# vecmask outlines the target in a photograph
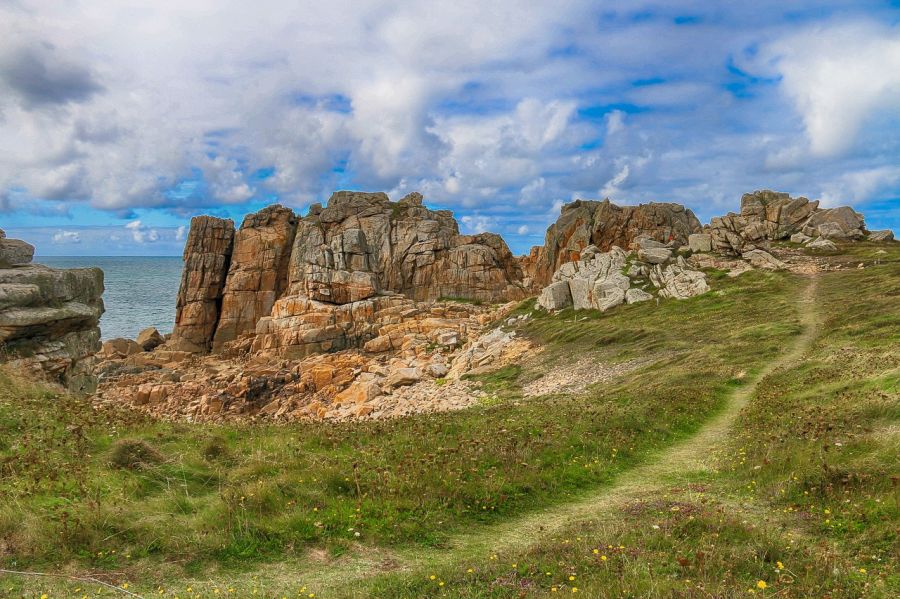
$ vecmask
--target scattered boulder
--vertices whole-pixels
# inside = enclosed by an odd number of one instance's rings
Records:
[[[165,339],[155,327],[149,327],[142,330],[138,335],[135,342],[145,351],[151,351],[165,342]]]
[[[755,249],[757,250],[751,250],[742,254],[742,258],[748,261],[753,267],[771,270],[784,270],[787,266],[784,262],[775,257],[771,254],[763,250]]]
[[[688,236],[688,244],[690,249],[693,253],[712,252],[712,235],[705,233],[695,233]]]
[[[706,293],[709,289],[705,275],[702,271],[694,270],[678,264],[670,264],[666,266],[656,264],[650,272],[651,281],[659,290],[658,295],[664,298],[685,299]]]
[[[125,338],[114,338],[106,341],[102,345],[101,352],[104,356],[115,357],[113,356],[125,357],[138,354],[144,351],[143,347],[137,342],[133,340]]]
[[[895,237],[893,231],[889,230],[879,230],[870,232],[868,239],[869,241],[878,242],[884,242],[893,241]]]
[[[422,373],[416,368],[400,368],[390,373],[384,382],[384,385],[389,388],[393,388],[402,386],[411,385],[418,382],[422,379]]]
[[[651,264],[662,264],[671,259],[672,254],[672,250],[668,248],[646,248],[642,248],[638,250],[637,256],[639,260]]]
[[[817,239],[807,244],[807,248],[816,250],[831,251],[835,251],[839,248],[833,241],[823,238],[817,238]]]
[[[799,232],[791,235],[790,240],[793,243],[805,244],[813,238],[801,232]]]
[[[653,299],[653,295],[639,288],[631,288],[625,292],[625,301],[628,305]]]
[[[557,281],[549,285],[542,290],[537,300],[537,304],[547,310],[559,310],[573,305],[572,295],[568,281]]]

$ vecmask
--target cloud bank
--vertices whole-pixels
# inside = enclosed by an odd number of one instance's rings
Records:
[[[301,208],[339,188],[386,190],[393,195],[421,189],[429,204],[455,209],[466,232],[489,228],[505,235],[518,252],[537,242],[562,201],[609,196],[619,202],[680,201],[705,218],[736,207],[740,193],[767,186],[836,203],[897,202],[900,195],[900,11],[889,3],[856,1],[733,4],[571,1],[566,3],[474,2],[271,2],[191,1],[49,3],[25,0],[1,5],[0,9],[0,212],[16,226],[51,225],[66,233],[101,213],[122,219],[123,239],[145,246],[162,240],[160,225],[170,227],[173,246],[188,216],[206,211],[236,215],[273,200]]]

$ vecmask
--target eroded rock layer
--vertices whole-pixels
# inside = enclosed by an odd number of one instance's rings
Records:
[[[102,298],[103,286],[103,272],[98,268],[57,269],[30,263],[34,248],[22,241],[4,239],[5,235],[0,235],[0,249],[7,253],[4,266],[0,266],[0,344],[4,358],[36,373],[40,373],[75,390],[90,391],[94,384],[90,371],[91,358],[100,348],[99,320],[104,310]]]

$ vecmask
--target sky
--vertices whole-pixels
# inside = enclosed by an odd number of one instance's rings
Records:
[[[276,201],[303,213],[338,189],[385,191],[395,200],[413,190],[423,192],[427,206],[454,210],[464,233],[499,232],[517,254],[539,243],[566,201],[608,198],[621,205],[670,200],[687,205],[703,220],[738,209],[742,193],[769,188],[822,201],[823,206],[851,205],[865,214],[869,229],[900,228],[900,1],[847,0],[724,2],[693,1],[545,2],[455,0],[451,2],[157,0],[146,2],[0,0],[0,228],[37,246],[38,255],[178,255],[192,215],[211,214],[236,219]]]

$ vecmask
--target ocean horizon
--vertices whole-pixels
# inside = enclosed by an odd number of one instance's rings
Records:
[[[155,327],[163,334],[170,333],[174,327],[175,305],[183,264],[181,256],[36,256],[34,262],[56,268],[74,268],[97,267],[103,269],[105,290],[103,296],[106,311],[100,320],[101,338],[106,340],[118,337],[135,338],[140,331],[148,327]]]

